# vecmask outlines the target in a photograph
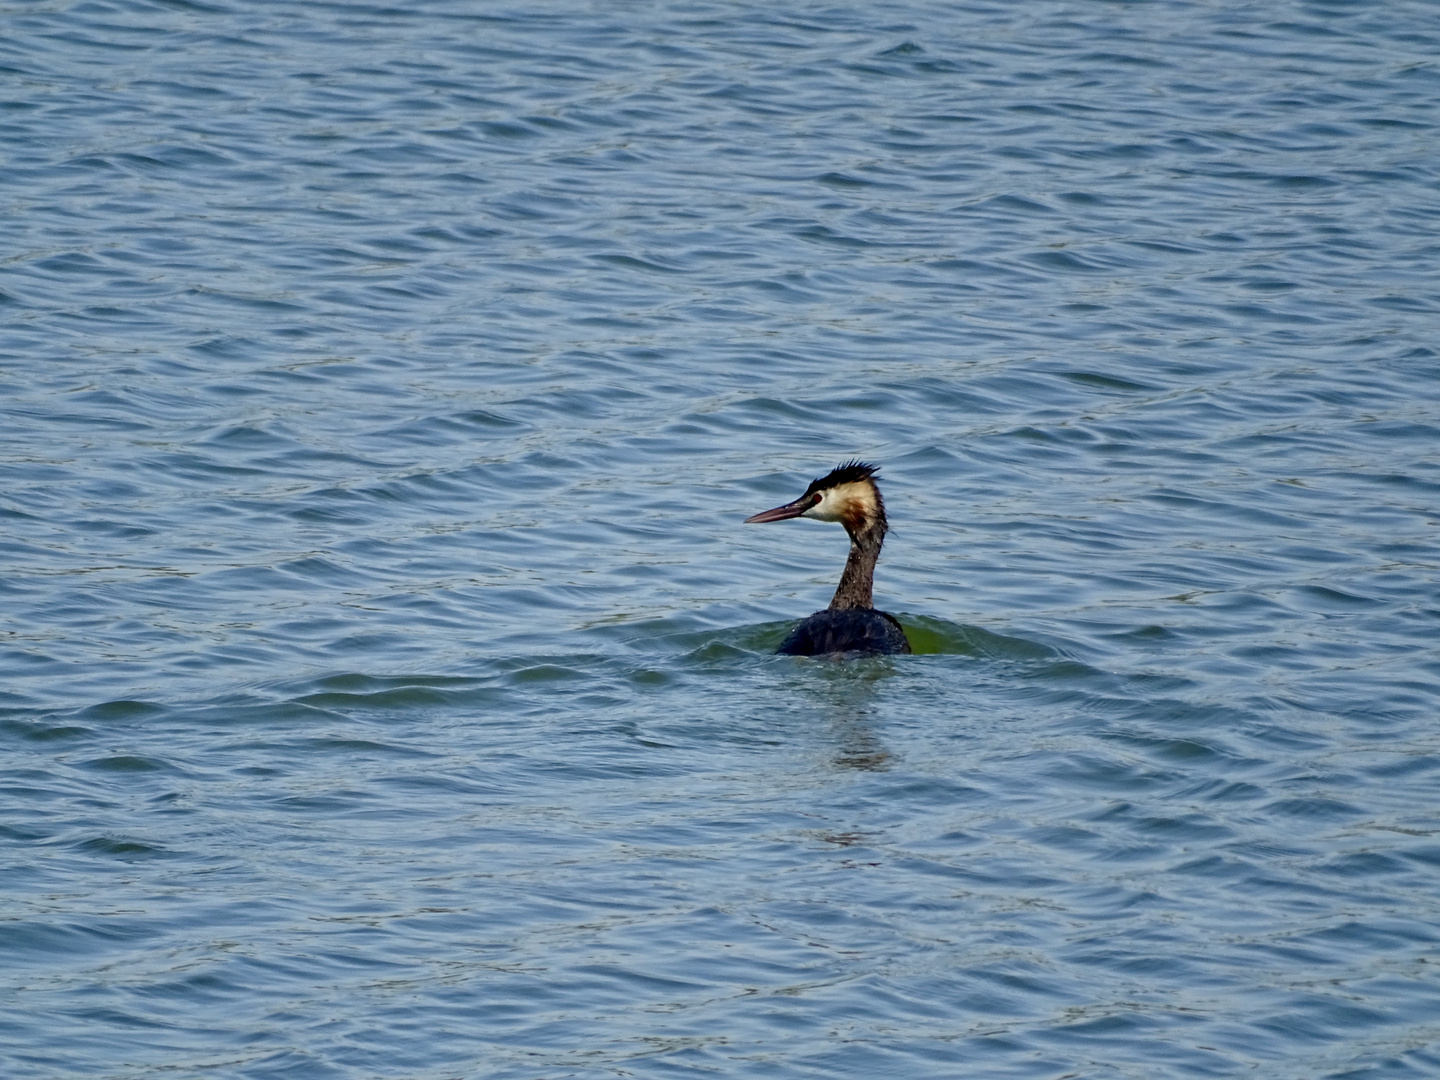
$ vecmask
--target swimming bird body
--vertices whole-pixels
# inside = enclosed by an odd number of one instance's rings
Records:
[[[852,460],[811,483],[799,500],[746,518],[746,523],[764,523],[800,517],[841,523],[852,541],[846,564],[830,606],[802,620],[780,646],[778,653],[794,655],[855,654],[905,654],[913,651],[897,618],[873,608],[873,574],[888,526],[884,506],[876,481],[876,466]]]

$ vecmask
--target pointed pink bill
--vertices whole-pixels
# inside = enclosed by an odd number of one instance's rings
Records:
[[[765,523],[798,517],[802,515],[813,506],[816,500],[813,496],[806,496],[793,502],[759,513],[747,518],[743,523]]]

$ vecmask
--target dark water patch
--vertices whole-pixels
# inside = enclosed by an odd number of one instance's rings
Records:
[[[1307,609],[1318,611],[1349,612],[1372,609],[1383,604],[1380,600],[1322,586],[1307,586],[1298,588],[1292,591]]]
[[[811,225],[795,230],[794,235],[807,240],[846,249],[861,249],[874,246],[873,242],[860,237],[837,232],[825,226]]]
[[[1082,372],[1062,373],[1064,377],[1074,382],[1096,387],[1097,389],[1114,390],[1130,392],[1153,391],[1154,387],[1110,375]]]
[[[509,684],[522,686],[526,684],[580,682],[586,681],[586,676],[583,672],[567,666],[554,664],[540,664],[541,665],[528,666],[509,672],[507,678]]]
[[[653,258],[645,259],[630,255],[616,254],[598,254],[590,257],[596,261],[606,263],[625,270],[638,270],[643,272],[669,274],[681,272],[683,268],[672,265],[667,265]]]
[[[472,410],[456,415],[456,420],[470,427],[479,428],[512,428],[521,425],[521,422],[497,412],[482,410]]]
[[[0,924],[0,952],[6,955],[14,962],[44,962],[45,957],[78,953],[88,953],[95,948],[94,937],[82,927],[71,924],[59,924],[38,920],[7,920]]]
[[[1168,627],[1156,625],[1150,625],[1127,630],[1119,631],[1109,636],[1122,641],[1150,645],[1162,645],[1183,640],[1183,635]]]
[[[1146,770],[1135,764],[1089,755],[1073,755],[1066,761],[1054,764],[1045,769],[1045,774],[1056,781],[1092,789],[1133,796],[1163,788],[1175,775],[1167,770]]]
[[[837,172],[830,172],[817,177],[818,182],[827,186],[842,189],[861,189],[879,186],[886,186],[868,178],[856,176],[852,174]]]
[[[1302,797],[1277,800],[1265,806],[1265,812],[1283,817],[1300,818],[1308,820],[1335,821],[1351,818],[1361,813],[1359,808],[1342,800],[1320,797]]]
[[[348,738],[310,738],[294,744],[296,749],[306,752],[360,755],[371,754],[379,756],[408,756],[429,757],[433,756],[425,752],[391,743],[382,743],[366,739]]]
[[[172,771],[174,767],[169,763],[159,759],[146,756],[121,754],[96,758],[84,763],[82,767],[96,772],[117,773],[142,773]]]
[[[342,692],[333,690],[314,692],[297,697],[295,703],[307,707],[327,711],[359,709],[366,710],[409,710],[466,704],[477,706],[495,702],[499,694],[493,689],[467,687],[463,689],[451,690],[443,686],[423,685],[405,685],[409,680],[397,680],[400,684],[381,689],[362,691]]]
[[[75,850],[85,853],[111,857],[121,861],[130,861],[166,855],[165,849],[133,839],[111,836],[102,836],[88,839],[73,845]]]
[[[1225,765],[1233,769],[1239,764],[1229,752],[1196,740],[1178,738],[1162,739],[1124,734],[1114,734],[1107,737],[1113,740],[1142,750],[1159,759],[1181,762],[1191,765]]]
[[[1011,195],[1000,195],[986,200],[977,205],[976,209],[1033,215],[1052,215],[1056,211],[1043,203],[1023,197]]]
[[[94,729],[81,725],[61,724],[40,720],[35,721],[7,718],[0,721],[0,730],[28,741],[47,743],[52,742],[63,742],[90,737],[95,734]]]

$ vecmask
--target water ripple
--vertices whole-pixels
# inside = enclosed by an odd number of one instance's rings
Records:
[[[1427,4],[1115,7],[957,5],[490,9],[105,0],[7,10],[0,270],[0,683],[5,1075],[610,1076],[1419,1076],[1437,1073],[1435,979],[1437,626],[1436,100],[1440,20]],[[846,549],[840,530],[802,522],[755,529],[739,522],[851,455],[881,460],[892,521],[876,595],[905,622],[916,655],[836,665],[771,655],[794,619],[826,603]]]

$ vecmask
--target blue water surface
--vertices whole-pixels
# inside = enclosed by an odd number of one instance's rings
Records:
[[[1408,1078],[1440,1075],[1440,60],[1440,6],[1420,1],[573,3],[12,0],[0,6],[0,1067],[5,1078],[584,1078]],[[876,599],[905,622],[917,655],[837,663],[771,655],[794,620],[826,604],[846,554],[843,531],[817,522],[741,525],[852,455],[879,462],[891,524]]]

